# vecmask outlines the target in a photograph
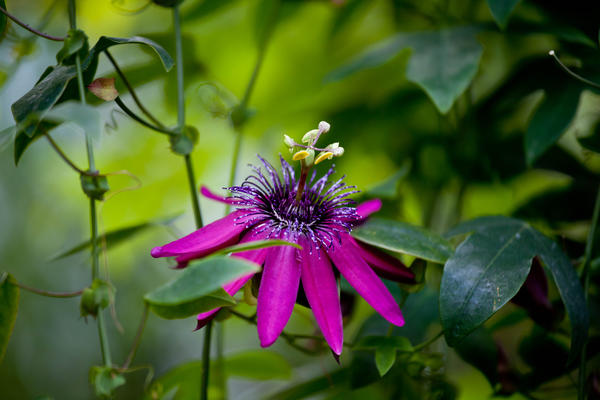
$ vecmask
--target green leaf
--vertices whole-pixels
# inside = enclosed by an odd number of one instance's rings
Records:
[[[291,246],[301,250],[303,247],[295,243],[277,239],[271,239],[267,240],[260,240],[248,242],[241,243],[224,248],[214,253],[215,254],[226,254],[258,249],[271,247],[276,246]]]
[[[75,59],[72,56],[79,52],[82,61],[86,55],[85,53],[89,50],[88,39],[84,32],[80,30],[69,30],[66,38],[63,43],[63,46],[56,55],[56,59],[59,64],[71,65],[75,63]]]
[[[222,306],[232,305],[236,302],[220,287],[223,285],[247,274],[258,272],[259,268],[256,264],[240,259],[223,256],[215,256],[193,262],[186,268],[179,272],[175,279],[163,286],[145,295],[144,299],[149,303],[153,311],[162,317],[167,319],[182,318]]]
[[[346,64],[334,71],[328,76],[328,80],[338,80],[357,71],[382,65],[393,58],[402,50],[406,48],[412,48],[413,52],[407,66],[406,76],[408,80],[417,84],[428,94],[440,112],[445,114],[452,106],[457,97],[461,95],[469,85],[476,74],[482,53],[482,48],[476,38],[479,29],[471,26],[449,28],[440,30],[410,33],[400,33],[370,47]]]
[[[375,354],[375,361],[379,374],[383,377],[392,367],[396,360],[396,349],[393,347],[384,346],[376,349]]]
[[[492,387],[498,382],[498,350],[493,338],[489,331],[482,326],[469,335],[455,348],[457,352],[462,359],[482,372],[489,382]]]
[[[178,216],[174,216],[156,220],[118,229],[108,232],[97,239],[99,245],[105,246],[108,250],[132,238],[138,234],[143,232],[149,228],[160,225],[168,224]],[[92,240],[87,240],[53,257],[50,261],[54,261],[60,259],[73,255],[91,248]]]
[[[95,366],[90,369],[89,378],[90,382],[94,388],[95,392],[98,397],[111,397],[116,388],[125,384],[125,379],[123,375],[119,374],[115,368],[109,367],[101,367]]]
[[[13,330],[17,315],[19,296],[19,287],[15,284],[16,282],[10,274],[6,273],[0,273],[0,364],[6,351],[11,334]]]
[[[589,324],[589,316],[586,301],[577,275],[568,257],[562,252],[557,244],[534,229],[528,224],[520,220],[499,216],[478,218],[461,224],[449,232],[447,236],[454,236],[473,232],[457,249],[454,255],[446,262],[440,288],[440,316],[448,344],[454,346],[489,318],[516,294],[528,275],[533,257],[538,256],[550,271],[563,301],[571,324],[571,362],[579,354],[586,338]]]
[[[395,252],[405,253],[423,259],[439,263],[443,263],[452,255],[453,251],[452,247],[449,242],[437,235],[422,228],[401,222],[377,218],[370,218],[365,224],[352,231],[353,236],[363,242]]]
[[[147,46],[153,50],[159,57],[165,70],[168,71],[174,66],[174,61],[168,53],[162,46],[151,40],[140,36],[134,36],[130,38],[119,38],[102,36],[90,51],[87,61],[89,64],[95,58],[97,58],[101,52],[115,45],[128,44],[139,44]]]
[[[252,350],[228,356],[224,359],[225,371],[229,375],[255,380],[268,380],[279,379],[283,380],[291,378],[292,368],[288,361],[284,357],[277,353],[264,350]]]
[[[25,132],[29,138],[33,137],[40,122],[48,111],[57,101],[64,91],[69,81],[76,76],[76,67],[59,65],[51,69],[49,73],[38,82],[34,87],[11,106],[13,116],[17,125],[18,134],[21,132]]]
[[[582,89],[580,85],[570,83],[567,85],[563,85],[553,90],[548,90],[542,103],[535,112],[529,124],[525,137],[525,147],[526,159],[529,166],[533,165],[534,161],[553,145],[563,134],[575,116],[579,102],[580,93]]]
[[[500,28],[503,29],[506,27],[510,15],[514,9],[521,0],[487,0],[487,4],[494,19]]]
[[[9,143],[13,142],[15,137],[16,131],[16,126],[13,125],[6,128],[1,131],[0,132],[0,153],[8,147]]]

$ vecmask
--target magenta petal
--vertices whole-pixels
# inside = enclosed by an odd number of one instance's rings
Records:
[[[257,326],[259,339],[262,347],[267,347],[274,343],[282,331],[291,316],[299,287],[300,279],[300,264],[298,260],[298,250],[291,246],[279,246],[268,249],[257,301]]]
[[[201,186],[200,191],[200,192],[204,197],[220,202],[227,204],[234,204],[240,200],[234,198],[221,196],[214,193],[209,189],[205,186]]]
[[[381,200],[376,198],[377,199],[372,199],[364,202],[360,204],[356,207],[356,211],[359,216],[363,219],[376,212],[380,210],[382,206]]]
[[[349,238],[353,242],[362,258],[372,267],[379,276],[395,281],[410,284],[415,284],[415,276],[412,270],[407,267],[398,259],[374,247],[358,241],[351,237]]]
[[[236,219],[244,215],[246,211],[236,211],[223,218],[216,221],[182,238],[162,246],[153,248],[151,254],[154,258],[182,255],[188,253],[202,254],[207,251],[214,251],[225,246],[233,240],[237,239],[241,232],[246,228],[244,224],[236,223]]]
[[[314,244],[312,255],[310,252],[310,245],[306,239],[300,242],[303,249],[301,255],[302,256],[301,273],[302,284],[308,301],[318,324],[325,339],[333,352],[337,355],[341,355],[343,344],[343,328],[340,302],[336,280],[331,263],[329,259],[323,250],[314,249]]]
[[[382,281],[362,258],[358,250],[353,243],[349,234],[341,234],[341,246],[336,243],[334,247],[328,249],[328,255],[342,275],[359,294],[379,313],[387,320],[394,325],[400,326],[404,325],[404,319],[397,303]]]

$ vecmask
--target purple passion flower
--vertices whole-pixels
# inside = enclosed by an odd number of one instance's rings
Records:
[[[182,238],[152,250],[152,257],[175,257],[179,268],[185,267],[189,261],[206,256],[219,249],[238,243],[268,239],[281,239],[300,244],[302,250],[289,246],[279,246],[239,252],[232,255],[255,263],[263,267],[257,299],[257,328],[261,346],[266,347],[275,342],[291,316],[301,282],[309,304],[326,341],[336,355],[341,354],[343,343],[342,316],[337,278],[340,273],[372,307],[393,325],[402,326],[404,321],[400,308],[378,275],[397,281],[414,284],[414,273],[397,259],[375,248],[357,241],[349,233],[352,228],[381,208],[381,201],[376,198],[354,207],[354,202],[347,197],[357,191],[343,182],[343,177],[333,183],[328,180],[334,172],[333,167],[317,181],[315,170],[297,200],[298,187],[302,183],[296,179],[294,169],[281,157],[282,177],[271,164],[259,157],[264,168],[252,167],[254,171],[241,185],[229,188],[232,197],[221,198],[202,187],[202,195],[234,205],[236,211]],[[250,274],[225,285],[224,290],[232,296],[254,276]],[[198,328],[202,327],[213,318],[218,308],[198,315]]]

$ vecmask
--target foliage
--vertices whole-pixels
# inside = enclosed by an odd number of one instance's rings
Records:
[[[5,272],[0,277],[0,385],[9,397],[22,398],[45,393],[57,398],[271,398],[275,399],[332,398],[455,399],[473,387],[477,398],[493,395],[544,398],[560,387],[565,398],[598,398],[598,330],[600,125],[600,4],[588,1],[489,0],[425,1],[169,0],[112,2],[110,6],[73,1],[51,3],[38,21],[39,0],[0,2],[0,82],[2,115],[13,113],[0,127],[0,161],[6,161],[0,183],[0,244]],[[354,239],[376,249],[388,265],[408,265],[415,276],[412,283],[383,282],[403,311],[406,326],[393,326],[366,306],[346,279],[337,277],[346,334],[342,356],[332,355],[312,316],[304,287],[299,290],[294,315],[273,350],[255,349],[256,299],[262,269],[254,263],[231,255],[279,246],[301,247],[285,238],[228,243],[196,257],[183,270],[163,270],[149,259],[150,248],[168,240],[164,232],[190,232],[192,218],[160,218],[191,204],[196,229],[221,214],[197,199],[199,182],[225,188],[241,181],[247,153],[258,152],[269,161],[286,148],[281,143],[282,132],[299,135],[313,118],[331,122],[327,141],[344,143],[345,155],[337,165],[363,191],[354,200],[382,199],[383,208],[351,231]],[[79,314],[98,327],[99,351],[73,306],[56,309],[31,300],[22,290],[49,299],[79,297]],[[91,277],[65,271],[84,252],[90,252]],[[118,175],[134,176],[123,167],[142,177],[143,188],[112,198],[133,187],[123,187]],[[200,360],[198,339],[190,337],[197,314],[221,308],[197,321],[205,340]],[[76,292],[56,292],[28,287],[22,280],[42,286],[80,285]],[[79,374],[67,388],[52,382],[53,372],[65,370],[64,376]],[[29,350],[35,342],[37,364],[25,376],[20,365],[30,364]],[[236,296],[226,285],[255,273]],[[459,361],[479,371],[477,375],[448,367]],[[81,240],[83,219],[89,219],[90,234]],[[134,316],[142,303],[145,308],[137,330]],[[144,384],[134,372],[151,370]],[[41,268],[44,259],[57,264],[57,268]],[[89,352],[73,353],[78,344]]]

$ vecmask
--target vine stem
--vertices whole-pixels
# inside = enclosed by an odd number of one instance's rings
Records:
[[[56,41],[64,41],[65,39],[64,37],[60,37],[49,35],[37,30],[36,29],[21,21],[17,18],[11,14],[4,8],[0,7],[0,11],[10,19],[25,29],[34,34],[38,36],[49,40]]]
[[[90,223],[92,250],[92,280],[96,279],[99,274],[98,231],[98,225],[96,205],[96,200],[90,197]],[[98,331],[103,362],[105,366],[112,367],[111,357],[109,344],[105,326],[104,313],[100,310],[97,316]],[[81,104],[86,104],[82,69],[80,56],[77,53],[76,58],[77,80]],[[93,149],[93,145],[90,137],[86,133],[86,147],[90,174],[96,172]],[[68,6],[70,29],[76,30],[76,9],[75,0],[68,0]]]
[[[81,290],[74,292],[55,292],[47,291],[27,286],[18,282],[13,283],[20,288],[35,294],[42,296],[56,298],[70,298],[79,296],[84,292]]]
[[[172,7],[173,13],[173,21],[175,37],[176,57],[177,90],[178,130],[181,135],[185,127],[185,109],[184,76],[182,38],[179,4]],[[212,320],[204,329],[204,337],[202,353],[202,374],[200,392],[200,396],[201,400],[208,400],[208,391],[210,371],[210,352],[211,344]],[[197,229],[203,227],[201,212],[199,206],[199,202],[193,165],[190,153],[184,156],[191,196],[192,204]]]
[[[592,219],[592,223],[588,235],[584,255],[583,268],[582,275],[584,294],[587,304],[588,300],[588,294],[590,282],[590,271],[592,254],[597,227],[600,216],[600,188],[599,186],[596,198]],[[578,380],[578,400],[584,400],[586,396],[585,394],[586,378],[586,356],[588,340],[586,340],[582,348],[580,359],[580,363]]]
[[[69,159],[66,155],[58,145],[52,138],[49,133],[46,132],[45,135],[51,146],[62,159],[68,165],[74,170],[80,174],[87,175],[89,174],[85,171],[84,171],[75,165],[73,161]]]
[[[130,117],[137,122],[146,127],[157,132],[169,135],[173,135],[175,133],[167,129],[163,126],[152,125],[152,124],[146,121],[141,118],[130,109],[122,100],[118,95],[115,99],[115,103]]]

